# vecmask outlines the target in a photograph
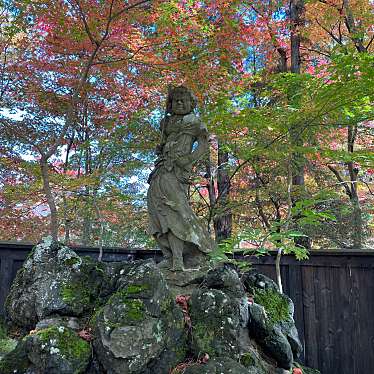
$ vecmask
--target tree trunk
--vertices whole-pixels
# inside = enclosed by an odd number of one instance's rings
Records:
[[[210,234],[211,230],[211,224],[214,217],[214,213],[216,204],[216,196],[214,182],[214,177],[212,174],[212,166],[211,162],[210,153],[209,152],[209,157],[206,165],[206,169],[207,187],[209,198],[209,206],[208,227],[208,231]]]
[[[90,201],[90,192],[88,187],[86,187],[86,192],[84,204],[85,206],[83,218],[82,237],[82,244],[87,246],[91,244],[92,224],[91,213],[90,204],[89,199]]]
[[[70,218],[68,212],[68,205],[67,200],[65,195],[64,193],[63,197],[64,215],[63,213],[64,224],[65,234],[64,243],[67,245],[69,245],[70,241],[70,229],[71,223]]]
[[[353,210],[353,228],[354,232],[353,237],[353,244],[355,249],[358,249],[362,247],[363,229],[362,211],[360,206],[358,193],[357,178],[359,170],[355,168],[353,162],[347,162],[347,167],[349,172],[350,180],[350,199],[352,204]],[[348,139],[347,148],[349,153],[354,153],[354,146],[357,135],[357,125],[352,126],[348,126]]]
[[[299,200],[303,199],[305,195],[305,182],[304,178],[305,166],[305,157],[296,149],[303,146],[302,132],[299,128],[293,127],[290,130],[290,137],[292,146],[297,150],[293,152],[291,159],[293,203],[294,204]],[[301,70],[301,60],[300,47],[301,41],[300,28],[304,22],[304,0],[290,0],[290,18],[291,40],[291,73],[300,74]],[[311,248],[311,240],[307,237],[297,237],[295,240],[295,245],[307,248]],[[299,87],[295,87],[295,91],[291,93],[294,95],[292,100],[294,105],[300,106],[299,99],[297,93]]]
[[[52,192],[50,185],[49,176],[49,169],[47,160],[43,156],[40,160],[40,165],[43,184],[43,190],[45,194],[50,211],[50,234],[54,240],[58,240],[58,223],[57,208],[55,203],[55,199]]]
[[[71,218],[69,214],[69,207],[67,197],[67,196],[64,191],[63,194],[63,211],[64,211],[63,215],[65,234],[64,242],[68,245],[70,244],[70,234],[71,222]],[[74,141],[75,134],[74,131],[68,143],[67,147],[64,165],[64,174],[66,175],[67,170],[69,165],[69,159],[70,151]]]
[[[88,245],[91,244],[92,228],[92,199],[90,186],[85,186],[85,196],[84,205],[85,205],[83,221],[83,235],[82,240],[84,245]],[[84,124],[85,128],[84,137],[84,141],[87,145],[85,149],[85,162],[84,160],[85,168],[85,175],[87,176],[91,174],[91,153],[89,144],[89,140],[90,136],[89,131],[87,124],[86,119]],[[87,118],[87,116],[84,117]]]
[[[222,143],[218,140],[218,159],[217,182],[217,186],[218,194],[216,208],[216,213],[214,221],[215,230],[215,234],[217,242],[227,239],[231,236],[232,230],[232,214],[231,210],[229,206],[230,202],[229,198],[230,190],[231,185],[229,176],[227,171],[228,165],[229,156],[227,152],[223,149]]]

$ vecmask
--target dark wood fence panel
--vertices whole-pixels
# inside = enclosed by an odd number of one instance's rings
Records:
[[[374,373],[374,252],[347,252],[343,253],[317,252],[310,255],[310,260],[299,262],[288,256],[283,257],[281,270],[283,280],[284,292],[289,295],[295,304],[295,320],[304,348],[304,361],[309,366],[318,368],[324,374],[347,374]],[[275,279],[274,257],[268,257],[261,258],[251,258],[257,270]]]
[[[303,361],[309,366],[318,368],[324,374],[349,374],[374,373],[374,252],[342,252],[320,251],[311,254],[309,260],[301,262],[290,256],[283,256],[281,269],[284,291],[295,302],[295,320],[304,349]],[[33,245],[0,243],[0,314],[3,313],[4,302],[12,281]],[[128,261],[151,258],[158,260],[161,256],[160,252],[119,248],[105,248],[103,261]],[[256,269],[275,280],[274,253],[272,256],[248,258]],[[97,259],[99,249],[78,247],[75,250],[81,255],[87,255]]]

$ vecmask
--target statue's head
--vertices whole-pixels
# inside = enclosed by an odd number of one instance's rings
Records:
[[[179,86],[169,89],[169,91],[166,106],[166,112],[170,114],[183,115],[189,114],[195,109],[197,104],[197,100],[195,96],[190,89],[184,86]]]

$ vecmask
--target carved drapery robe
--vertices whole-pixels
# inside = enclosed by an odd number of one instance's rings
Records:
[[[170,230],[175,236],[185,242],[194,244],[198,250],[205,253],[212,250],[213,244],[209,234],[190,206],[188,198],[188,185],[191,174],[193,163],[201,158],[208,150],[208,133],[206,127],[192,112],[191,113],[181,117],[166,117],[161,123],[162,138],[161,143],[161,151],[158,159],[155,164],[155,168],[148,179],[150,184],[147,197],[149,221],[149,232],[157,238],[166,233]],[[194,149],[195,142],[197,143]]]

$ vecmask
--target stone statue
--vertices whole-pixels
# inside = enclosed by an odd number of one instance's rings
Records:
[[[188,192],[188,187],[192,171],[193,164],[204,157],[209,152],[208,132],[206,127],[193,112],[197,102],[192,92],[183,85],[170,90],[167,98],[166,113],[160,124],[161,136],[161,142],[156,149],[157,159],[155,163],[155,167],[148,180],[149,186],[147,197],[149,222],[149,230],[156,240],[162,251],[165,258],[162,264],[176,271],[191,267],[197,267],[206,259],[206,254],[212,250],[214,245],[208,232],[193,211],[189,203]]]

